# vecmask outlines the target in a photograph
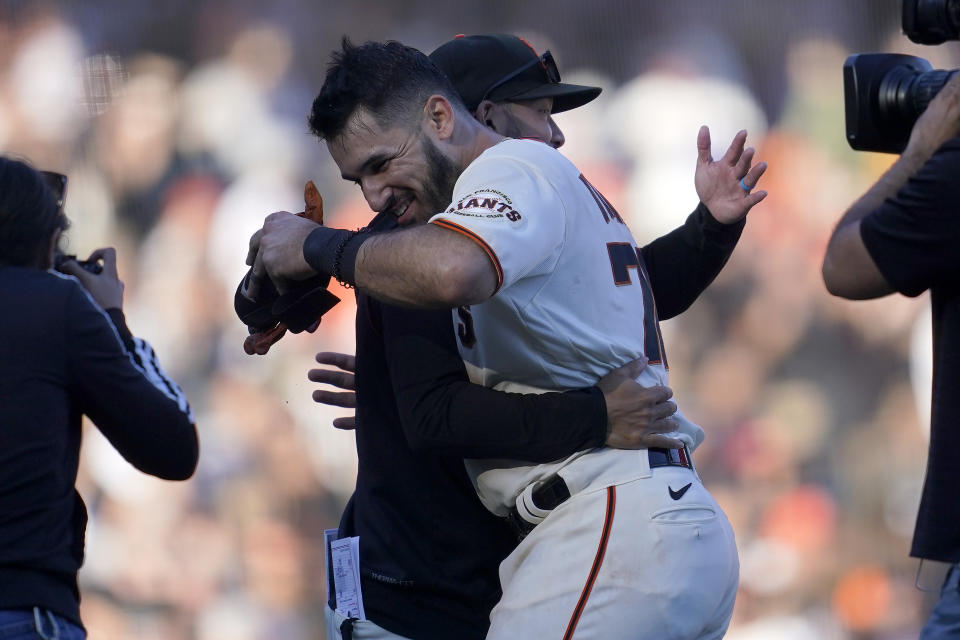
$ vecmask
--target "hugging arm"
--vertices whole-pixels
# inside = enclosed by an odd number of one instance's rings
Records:
[[[563,392],[519,394],[493,390],[470,382],[456,345],[450,312],[415,312],[384,308],[385,341],[391,377],[404,429],[412,448],[441,450],[467,458],[509,458],[545,462],[565,457],[578,451],[607,444],[624,448],[639,448],[649,446],[676,446],[675,441],[660,434],[676,429],[671,417],[677,408],[669,399],[671,392],[667,387],[642,388],[632,380],[643,367],[634,365],[635,371],[618,370],[599,385]]]

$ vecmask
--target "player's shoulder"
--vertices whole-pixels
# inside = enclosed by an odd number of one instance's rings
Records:
[[[484,175],[491,171],[498,175],[506,172],[518,176],[523,173],[531,178],[535,176],[544,177],[551,181],[557,177],[558,172],[577,170],[560,152],[544,142],[533,139],[506,139],[485,150],[467,169],[475,175]]]
[[[480,157],[487,155],[503,158],[514,158],[521,160],[534,159],[540,161],[559,158],[564,158],[555,148],[540,140],[529,138],[508,138],[486,150]]]

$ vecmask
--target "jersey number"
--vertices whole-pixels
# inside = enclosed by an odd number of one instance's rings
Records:
[[[644,350],[650,364],[661,364],[668,369],[663,341],[649,278],[641,252],[630,243],[624,242],[609,242],[607,248],[614,281],[617,287],[632,285],[633,281],[630,271],[631,268],[635,269],[644,305],[644,331],[645,341]],[[589,191],[597,205],[604,220],[608,224],[613,221],[623,224],[623,220],[606,198],[581,174],[580,179]]]
[[[662,336],[657,317],[655,303],[642,255],[632,244],[624,242],[608,242],[607,247],[614,281],[617,286],[626,286],[634,284],[630,272],[631,267],[636,269],[637,278],[643,298],[644,310],[644,329],[645,341],[644,350],[650,364],[662,364],[668,368]]]

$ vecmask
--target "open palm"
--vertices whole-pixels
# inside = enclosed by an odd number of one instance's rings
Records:
[[[753,148],[744,148],[747,132],[743,130],[737,133],[723,157],[716,161],[712,160],[709,127],[701,126],[697,140],[698,156],[695,174],[695,188],[700,199],[707,207],[716,220],[725,224],[732,224],[742,219],[751,208],[766,197],[767,192],[763,191],[754,192],[744,189],[740,182],[751,190],[755,187],[767,167],[765,162],[750,166],[755,152]]]

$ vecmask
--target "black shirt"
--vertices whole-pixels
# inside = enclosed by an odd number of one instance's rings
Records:
[[[79,459],[82,414],[87,414],[125,459],[142,471],[162,478],[181,479],[191,476],[197,462],[198,443],[190,409],[178,387],[163,374],[149,345],[131,335],[119,310],[101,311],[74,278],[34,268],[0,266],[0,609],[44,607],[80,624],[77,572],[82,563],[87,510],[74,487]]]
[[[339,535],[360,537],[361,588],[367,617],[389,631],[416,639],[485,638],[489,612],[499,597],[497,566],[515,547],[516,538],[505,522],[489,512],[479,503],[462,458],[498,456],[519,452],[556,458],[566,453],[603,444],[607,423],[602,395],[597,388],[538,396],[500,393],[469,383],[455,344],[450,311],[418,311],[388,306],[358,293],[357,334],[357,446],[359,465],[356,490],[341,520]]]
[[[946,144],[891,198],[861,221],[861,235],[868,252],[887,281],[899,292],[912,297],[930,289],[933,321],[933,385],[930,440],[927,471],[910,555],[946,562],[960,562],[960,501],[956,495],[960,483],[960,358],[960,177],[960,138],[955,138]]]
[[[500,596],[497,567],[517,543],[508,525],[482,507],[464,468],[463,458],[498,457],[548,462],[604,443],[606,432],[606,412],[601,392],[596,388],[538,395],[503,393],[470,384],[457,347],[450,311],[418,311],[390,306],[361,293],[357,295],[357,425],[358,475],[356,489],[341,520],[339,535],[360,537],[361,586],[367,617],[386,630],[417,640],[486,637],[489,612]],[[744,224],[722,225],[701,205],[680,228],[642,248],[658,307],[666,318],[686,309],[719,272],[739,238]]]

